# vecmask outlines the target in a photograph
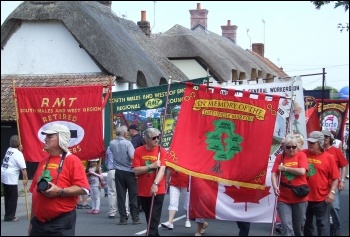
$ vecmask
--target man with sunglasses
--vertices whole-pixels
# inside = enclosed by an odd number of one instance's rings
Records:
[[[144,137],[146,144],[135,149],[133,164],[134,171],[137,176],[138,196],[148,224],[146,236],[159,236],[158,228],[160,221],[161,215],[165,192],[165,181],[164,174],[166,165],[165,163],[167,152],[164,148],[159,145],[160,135],[160,131],[155,128],[149,128],[144,131]]]
[[[330,153],[333,157],[336,163],[340,173],[340,178],[338,181],[338,187],[339,188],[335,189],[334,200],[331,205],[330,213],[332,218],[332,222],[330,226],[331,236],[340,236],[340,201],[339,199],[340,191],[344,190],[345,186],[344,185],[345,182],[346,166],[348,162],[343,154],[342,150],[333,146],[334,138],[334,134],[327,130],[323,130],[322,133],[323,133],[325,138],[324,143],[324,147],[326,152]]]
[[[325,138],[323,133],[319,131],[312,131],[307,139],[308,149],[304,149],[303,151],[307,156],[309,164],[309,169],[307,174],[308,178],[308,183],[310,188],[310,192],[308,196],[308,204],[306,212],[306,219],[304,229],[304,236],[312,236],[316,235],[321,236],[330,236],[330,212],[331,204],[334,200],[334,196],[338,185],[339,174],[339,170],[334,159],[331,154],[324,151],[324,142]],[[316,219],[317,234],[314,231],[314,215]]]

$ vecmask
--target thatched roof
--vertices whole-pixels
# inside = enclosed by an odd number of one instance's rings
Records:
[[[93,75],[63,74],[61,75],[1,75],[1,121],[16,121],[16,115],[14,95],[14,87],[39,87],[68,86],[91,85],[102,85],[108,87],[113,82],[114,78],[113,76],[100,75]]]
[[[109,7],[96,1],[24,1],[10,14],[1,27],[1,42],[2,48],[6,47],[6,42],[11,36],[14,31],[20,26],[22,21],[61,21],[67,29],[98,65],[108,74],[116,76],[117,82],[127,82],[136,83],[140,86],[155,86],[166,83],[170,75],[174,79],[182,81],[189,79],[164,56],[152,43],[152,42],[134,22],[119,18],[113,13]]]
[[[200,27],[190,30],[180,25],[176,25],[164,33],[155,35],[152,36],[156,44],[168,58],[193,58],[197,60],[203,65],[208,68],[215,78],[219,81],[230,81],[236,77],[237,79],[241,73],[245,73],[246,77],[245,79],[257,79],[259,70],[263,78],[274,76],[278,76],[274,69],[269,67],[266,63],[264,63],[261,57],[257,57],[248,51],[243,49],[228,38],[216,34]],[[230,75],[236,73],[233,77]]]

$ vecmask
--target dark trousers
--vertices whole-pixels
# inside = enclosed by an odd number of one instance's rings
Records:
[[[150,219],[150,222],[148,236],[159,236],[158,227],[160,223],[161,216],[164,198],[164,194],[157,194],[153,199],[153,206],[152,203],[152,197],[145,197],[139,196],[139,199],[141,203],[143,210],[144,211],[147,223],[147,228]],[[150,216],[150,211],[152,211],[151,215]]]
[[[250,227],[250,222],[246,222],[236,221],[237,225],[239,229],[239,236],[247,236],[249,235]]]
[[[326,203],[325,201],[317,202],[310,202],[309,200],[306,212],[306,217],[304,229],[304,236],[330,236],[330,204]],[[316,219],[317,234],[315,234],[313,220],[314,215]]]
[[[32,229],[30,233],[30,236],[75,236],[76,216],[76,211],[75,208],[72,212],[65,213],[51,220],[44,222],[39,221],[36,217],[33,217],[30,222],[32,226]]]
[[[115,172],[115,179],[117,195],[117,202],[118,210],[120,218],[120,221],[125,221],[128,219],[125,205],[126,195],[126,194],[128,190],[129,198],[129,203],[130,213],[133,221],[139,221],[139,212],[137,196],[137,184],[135,176],[136,175],[132,172],[122,171],[116,169]]]
[[[14,219],[15,217],[17,207],[18,197],[18,185],[11,185],[3,184],[4,194],[4,201],[5,211],[4,220],[7,221]]]

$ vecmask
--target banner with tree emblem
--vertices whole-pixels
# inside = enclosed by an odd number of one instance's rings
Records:
[[[187,83],[173,139],[167,156],[167,165],[189,175],[219,182],[225,184],[236,185],[242,187],[265,189],[265,182],[268,163],[280,96],[276,95],[271,96],[261,93],[254,95],[247,91],[237,92],[233,89],[222,90],[219,86],[207,92],[207,85],[201,85],[195,89],[192,83]]]

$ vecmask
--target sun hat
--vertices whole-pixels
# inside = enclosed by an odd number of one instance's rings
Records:
[[[68,145],[70,138],[71,134],[70,131],[67,126],[60,124],[56,124],[58,123],[54,124],[47,130],[41,132],[42,135],[53,134],[58,134],[59,136],[59,146],[66,152],[68,152]]]

